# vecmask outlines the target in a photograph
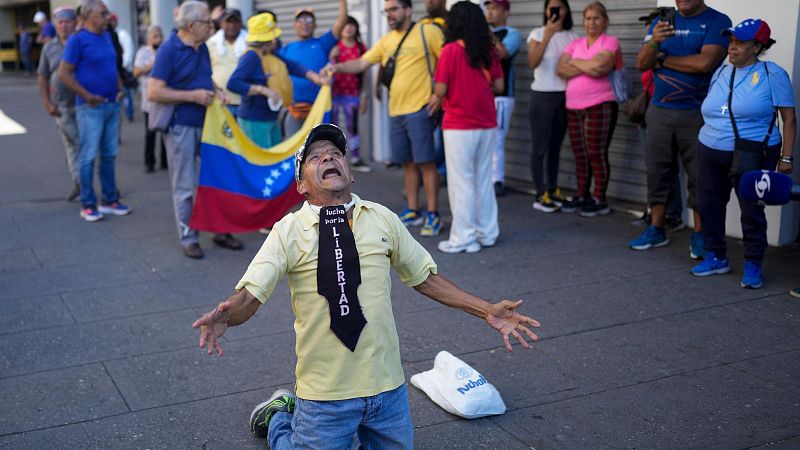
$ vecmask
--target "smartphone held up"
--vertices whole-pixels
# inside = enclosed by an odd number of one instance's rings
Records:
[[[559,20],[560,16],[560,11],[561,7],[559,6],[553,6],[555,7],[550,7],[548,12],[552,22],[556,22]]]
[[[659,21],[667,23],[669,26],[674,28],[675,24],[675,20],[676,8],[674,7],[659,7]]]

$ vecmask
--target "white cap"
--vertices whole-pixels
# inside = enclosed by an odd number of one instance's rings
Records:
[[[40,11],[37,11],[34,16],[33,21],[33,22],[38,24],[38,23],[46,21],[47,18],[44,12]]]

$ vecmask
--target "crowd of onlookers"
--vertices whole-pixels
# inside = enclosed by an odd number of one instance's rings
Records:
[[[520,31],[506,24],[511,10],[510,0],[488,0],[481,6],[462,0],[446,10],[444,0],[426,0],[427,17],[413,21],[411,0],[384,0],[382,9],[391,30],[369,48],[362,41],[358,22],[347,14],[346,0],[339,0],[339,14],[330,30],[316,38],[316,17],[312,8],[299,8],[292,19],[296,40],[284,46],[276,14],[264,10],[244,19],[236,9],[209,9],[205,2],[187,1],[175,10],[176,30],[148,29],[145,44],[135,51],[128,32],[121,30],[101,0],[81,0],[79,9],[61,8],[53,13],[54,34],[46,44],[38,71],[45,105],[63,136],[75,188],[69,198],[80,198],[82,218],[95,222],[105,214],[126,215],[131,209],[120,202],[114,174],[114,159],[118,150],[121,103],[129,119],[133,116],[132,90],[139,86],[146,127],[144,165],[149,173],[158,165],[169,170],[179,238],[187,257],[202,258],[197,232],[189,227],[205,108],[216,98],[224,101],[245,134],[260,147],[271,147],[300,129],[322,84],[333,84],[332,121],[345,129],[354,170],[372,170],[360,149],[359,120],[368,103],[364,71],[379,64],[376,93],[388,102],[391,163],[402,167],[407,208],[398,215],[407,227],[421,226],[421,236],[438,236],[443,225],[438,209],[440,179],[445,173],[452,218],[449,237],[437,246],[443,253],[476,252],[493,245],[499,236],[497,197],[505,192],[505,140],[514,107],[514,59],[521,46]],[[690,256],[701,261],[690,271],[699,277],[731,271],[725,245],[725,208],[742,172],[758,168],[791,172],[796,123],[791,83],[785,70],[758,57],[773,44],[767,23],[751,18],[733,27],[729,17],[697,0],[676,1],[677,8],[660,8],[641,18],[647,31],[634,61],[642,76],[643,92],[637,96],[628,93],[620,41],[608,33],[609,15],[602,2],[594,2],[574,14],[567,0],[546,0],[542,24],[528,34],[528,66],[534,71],[530,95],[531,171],[535,193],[533,209],[546,213],[561,211],[591,218],[611,213],[606,194],[610,177],[609,147],[620,112],[628,114],[641,130],[647,173],[648,209],[638,221],[647,228],[628,244],[632,250],[645,250],[669,244],[667,231],[683,228],[679,169],[685,169],[687,207],[694,211]],[[767,242],[764,207],[740,200],[746,254],[742,287],[759,288],[762,284],[761,266]],[[561,192],[558,181],[560,150],[566,135],[575,158],[576,193],[570,199]],[[243,243],[230,234],[216,234],[212,241],[225,248],[240,249]],[[93,187],[94,160],[98,159],[102,196],[98,203]],[[582,37],[572,29],[578,16],[583,21]]]

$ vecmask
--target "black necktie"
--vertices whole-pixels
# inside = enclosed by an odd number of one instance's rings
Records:
[[[348,224],[345,205],[321,208],[320,212],[318,265],[317,272],[318,293],[328,300],[330,315],[330,327],[333,332],[351,352],[355,350],[360,335],[366,323],[357,295],[357,289],[361,283],[360,262],[353,234]]]

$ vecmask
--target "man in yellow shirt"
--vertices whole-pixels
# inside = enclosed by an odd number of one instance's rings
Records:
[[[361,73],[374,64],[379,63],[384,67],[383,74],[394,72],[389,85],[390,138],[393,163],[402,164],[404,171],[404,185],[408,201],[408,208],[398,215],[405,226],[422,225],[421,236],[436,236],[441,231],[442,225],[438,210],[439,174],[437,170],[433,133],[436,126],[431,119],[441,106],[441,100],[432,95],[432,77],[445,38],[439,26],[412,23],[412,9],[411,0],[385,0],[383,12],[392,31],[385,35],[359,59],[333,65],[333,72],[350,73]],[[423,218],[419,205],[420,171],[427,204],[427,212]]]
[[[296,335],[296,394],[283,389],[275,392],[269,400],[258,405],[251,414],[251,429],[257,436],[266,436],[272,448],[348,448],[357,431],[362,445],[368,448],[413,448],[413,433],[399,349],[399,341],[392,311],[390,268],[396,269],[402,282],[436,301],[480,317],[502,334],[505,347],[511,352],[510,335],[516,338],[524,348],[530,348],[523,335],[534,341],[538,338],[527,326],[539,327],[538,322],[517,312],[522,300],[491,303],[464,291],[440,274],[430,254],[414,239],[395,214],[379,204],[361,199],[349,191],[354,180],[345,156],[347,144],[344,134],[333,124],[316,125],[297,154],[295,174],[299,192],[308,199],[301,209],[277,223],[236,287],[238,292],[192,324],[200,330],[200,346],[222,355],[219,339],[228,327],[244,323],[266,302],[283,276],[288,274]]]

